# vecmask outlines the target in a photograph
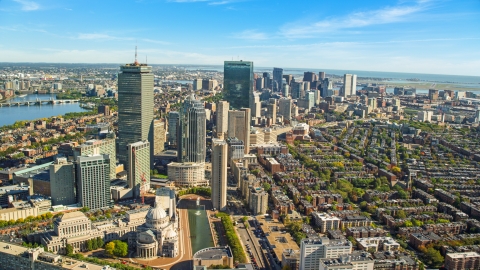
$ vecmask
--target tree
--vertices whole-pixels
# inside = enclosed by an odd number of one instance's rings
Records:
[[[264,190],[268,192],[269,190],[270,192],[271,186],[269,183],[265,182],[264,184],[263,182],[263,186]]]
[[[115,247],[115,243],[113,241],[108,243],[105,246],[105,251],[109,256],[113,256]]]
[[[425,254],[435,266],[441,265],[443,263],[444,259],[444,258],[440,253],[440,252],[432,247],[429,248],[428,247]]]
[[[72,256],[73,254],[73,250],[74,252],[73,246],[69,244],[67,244],[66,247],[66,255],[68,256]]]
[[[97,248],[100,248],[104,246],[104,242],[102,238],[101,237],[97,237],[96,240]]]
[[[114,255],[120,257],[125,257],[128,253],[128,244],[119,240],[113,240],[114,244],[115,244],[113,252]]]
[[[92,242],[92,240],[90,239],[86,241],[86,247],[88,251],[94,250]]]
[[[397,218],[402,219],[406,218],[406,214],[404,210],[399,210],[398,212],[397,210],[396,216]]]

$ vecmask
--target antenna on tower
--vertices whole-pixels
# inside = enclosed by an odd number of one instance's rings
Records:
[[[147,58],[147,54],[146,56],[146,60],[145,64],[147,64],[148,63]]]
[[[137,46],[135,46],[135,62],[133,63],[138,64],[137,57]]]

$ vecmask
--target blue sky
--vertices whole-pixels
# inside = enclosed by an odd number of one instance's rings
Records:
[[[142,62],[147,54],[149,63],[164,64],[223,64],[223,60],[240,59],[254,61],[255,66],[268,66],[429,73],[468,75],[480,76],[480,0],[412,0],[382,1],[268,0],[142,0],[134,1],[84,0],[80,1],[0,0],[0,62],[11,62],[127,63],[134,60],[134,45],[138,45],[139,58]]]

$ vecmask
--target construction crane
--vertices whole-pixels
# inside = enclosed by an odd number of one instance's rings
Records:
[[[143,173],[140,175],[142,182],[140,189],[141,200],[142,204],[145,204],[145,200],[144,199],[147,187],[147,183],[145,175],[145,172],[141,172]],[[137,174],[136,169],[139,168],[140,168],[136,153],[136,151],[134,147],[132,147],[132,151],[134,156],[135,162],[135,167],[136,165],[135,172],[135,179]]]

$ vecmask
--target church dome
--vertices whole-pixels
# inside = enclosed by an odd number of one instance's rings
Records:
[[[150,209],[147,214],[146,218],[152,220],[159,220],[163,219],[167,217],[167,215],[164,209],[158,204],[156,204],[155,207]]]
[[[177,238],[177,234],[174,230],[170,229],[169,229],[166,234],[165,237],[167,240],[171,240]]]

